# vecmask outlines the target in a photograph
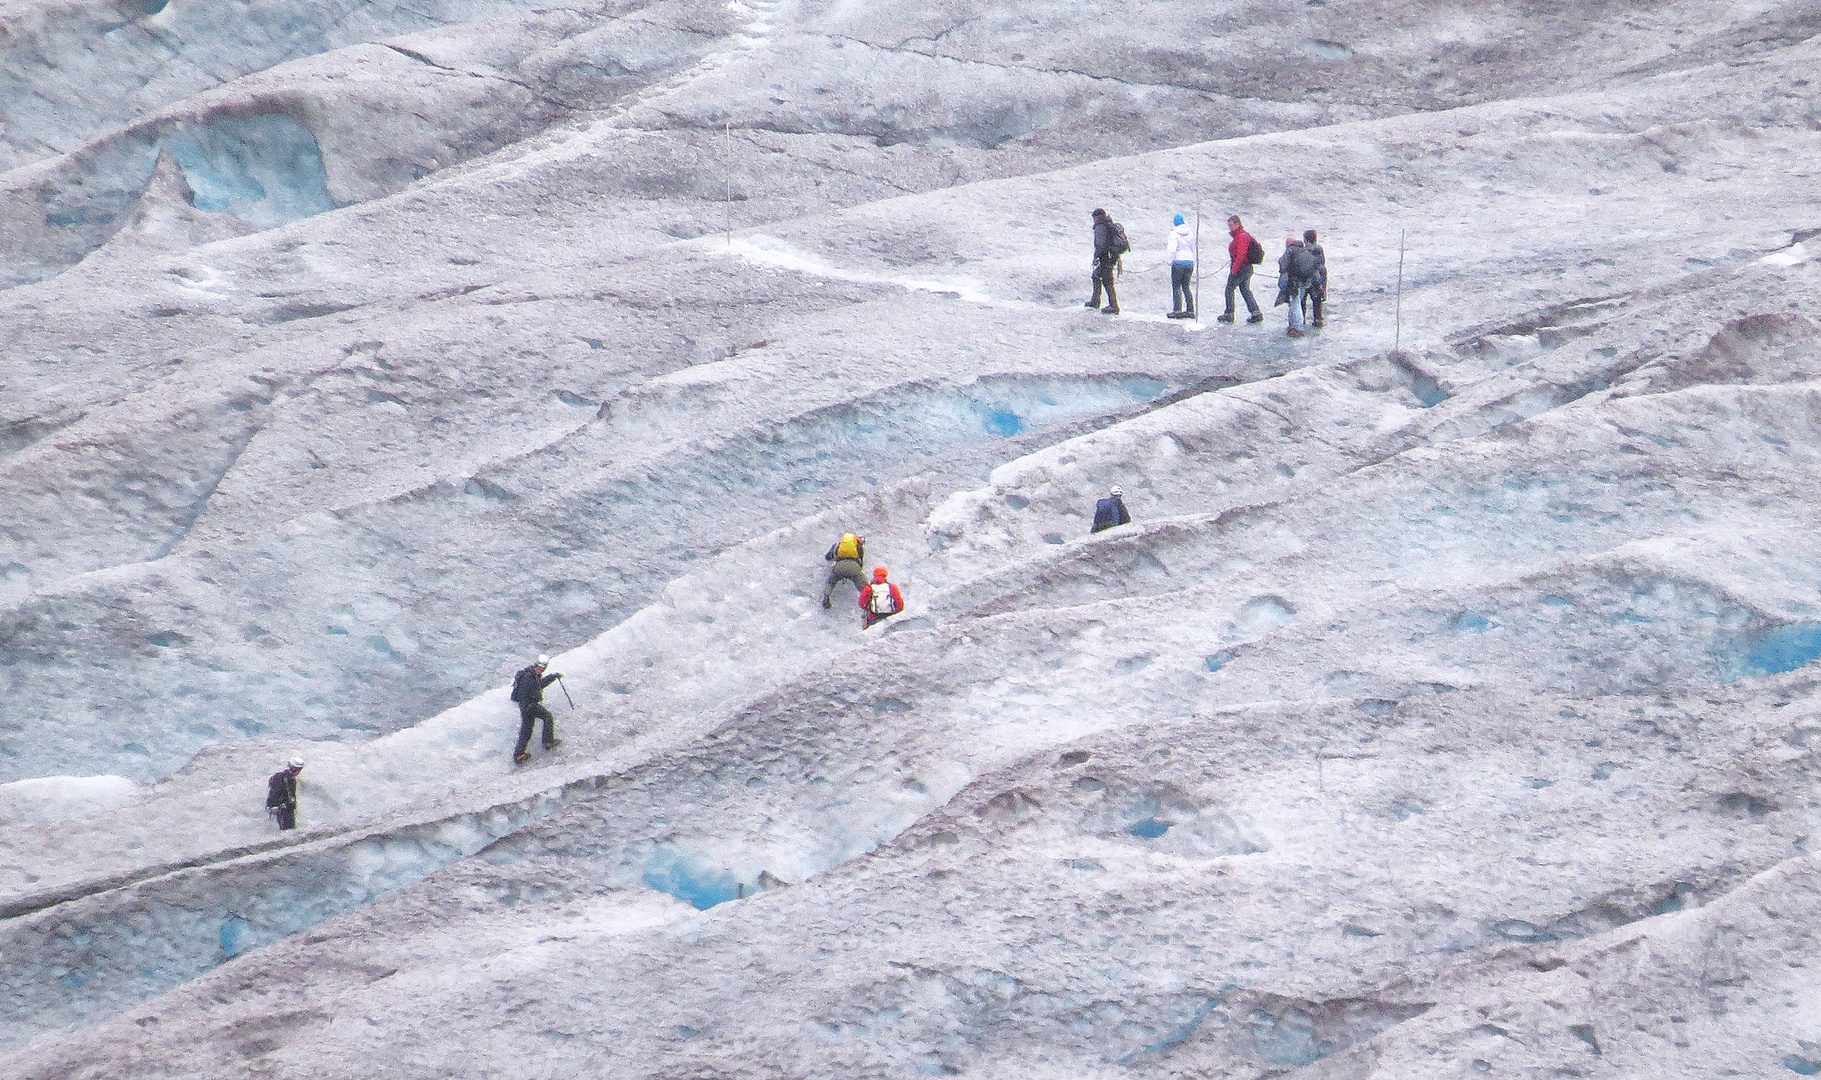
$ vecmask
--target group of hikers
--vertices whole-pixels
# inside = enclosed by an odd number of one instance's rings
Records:
[[[846,581],[857,588],[863,630],[903,612],[906,603],[898,585],[890,581],[886,567],[874,566],[869,580],[865,570],[866,542],[858,533],[846,532],[826,551],[824,561],[830,564],[822,596],[823,610],[831,610],[836,587]],[[516,672],[509,699],[519,707],[520,725],[511,761],[517,766],[530,762],[529,744],[538,722],[542,720],[542,746],[547,753],[563,745],[556,736],[554,716],[543,703],[543,692],[562,679],[562,674],[549,672],[550,656],[539,654],[533,663]],[[281,832],[297,827],[298,779],[306,763],[300,758],[293,758],[269,778],[266,806]],[[1120,487],[1113,485],[1107,497],[1097,500],[1090,531],[1097,533],[1132,522]]]
[[[904,611],[904,595],[883,566],[874,566],[869,580],[865,571],[865,538],[851,532],[843,534],[824,554],[830,566],[822,597],[823,609],[832,609],[834,590],[844,580],[856,586],[863,630]],[[1278,305],[1289,305],[1289,337],[1304,337],[1305,326],[1322,327],[1327,275],[1325,256],[1314,230],[1307,230],[1301,240],[1290,238],[1280,259]],[[543,703],[544,691],[563,676],[546,672],[551,658],[540,654],[534,663],[516,672],[510,697],[520,712],[520,727],[512,758],[515,765],[530,762],[529,743],[539,720],[543,725],[542,747],[550,752],[563,744],[555,735],[554,716]],[[1264,316],[1250,286],[1255,266],[1263,262],[1264,250],[1236,215],[1228,218],[1228,273],[1225,288],[1225,311],[1217,320],[1229,324],[1236,319],[1235,296],[1242,297],[1249,312],[1248,323],[1263,323]],[[1115,282],[1122,256],[1132,249],[1124,229],[1101,208],[1092,211],[1094,227],[1093,296],[1085,305],[1108,314],[1120,313]],[[1176,214],[1164,254],[1171,268],[1172,306],[1169,318],[1195,319],[1196,233],[1181,214]],[[269,779],[266,806],[282,831],[296,828],[298,778],[305,762],[295,757]],[[1097,533],[1132,521],[1117,486],[1096,503],[1091,532]]]
[[[562,679],[561,673],[546,673],[551,657],[540,654],[534,662],[516,673],[510,698],[520,709],[520,728],[512,759],[515,765],[530,762],[529,742],[540,718],[543,724],[542,746],[546,752],[561,747],[562,741],[555,736],[554,716],[543,703],[543,693],[551,685]],[[291,830],[297,827],[298,780],[305,763],[302,758],[291,758],[282,770],[269,776],[266,804],[268,814],[274,818],[280,831]]]
[[[1299,238],[1288,238],[1278,261],[1279,277],[1276,305],[1288,305],[1288,337],[1303,337],[1309,327],[1322,328],[1327,276],[1325,254],[1312,228]],[[1094,246],[1091,297],[1084,305],[1113,316],[1120,313],[1115,283],[1123,256],[1132,249],[1126,232],[1102,207],[1092,210]],[[1248,311],[1248,323],[1259,324],[1265,319],[1251,287],[1255,267],[1265,260],[1264,246],[1246,230],[1239,216],[1228,217],[1228,271],[1225,286],[1225,310],[1216,321],[1232,324],[1236,318],[1236,294],[1243,299]],[[1197,230],[1178,212],[1166,241],[1165,258],[1171,269],[1172,308],[1169,319],[1196,319],[1194,278],[1197,264]]]
[[[825,561],[831,564],[826,581],[822,601],[823,610],[831,610],[834,590],[841,581],[853,583],[859,593],[859,606],[862,613],[862,629],[866,629],[883,620],[900,613],[904,608],[902,593],[897,585],[890,582],[887,568],[875,565],[870,583],[866,581],[864,573],[865,539],[852,532],[843,534],[825,553]]]
[[[889,581],[888,570],[882,566],[875,566],[869,583],[865,574],[866,538],[847,531],[825,552],[824,560],[830,564],[822,597],[822,608],[832,610],[835,588],[844,581],[852,584],[858,591],[858,605],[862,613],[862,630],[904,611],[904,600],[898,585]],[[1121,487],[1113,486],[1108,497],[1097,501],[1091,531],[1095,533],[1130,522],[1131,518],[1123,501]]]

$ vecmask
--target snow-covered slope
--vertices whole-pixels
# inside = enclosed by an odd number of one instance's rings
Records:
[[[922,16],[872,5],[448,10],[443,29],[359,27],[68,129],[5,179],[19,201],[137,146],[114,225],[41,256],[5,293],[5,724],[0,794],[0,1046],[9,1076],[411,1076],[1204,1075],[1397,1076],[1561,1070],[1669,1077],[1821,1068],[1813,993],[1785,959],[1812,948],[1817,720],[1806,663],[1821,653],[1813,511],[1821,309],[1812,244],[1821,129],[1814,14],[1802,5],[1668,5],[1638,20],[1343,3],[1115,10],[975,6]],[[1237,211],[1266,239],[1321,228],[1334,280],[1329,325],[1316,335],[1163,320],[1167,215],[1201,206],[1208,251]],[[506,677],[542,649],[566,676],[561,751],[514,771]],[[862,634],[848,592],[823,612],[821,551],[851,528],[908,593],[905,615]],[[1119,317],[1084,312],[1086,210],[1104,204],[1133,231]],[[233,116],[253,202],[219,203],[184,143]],[[264,775],[292,752],[306,756],[300,832],[279,836],[259,812]],[[300,161],[282,114],[316,141],[326,203],[295,203],[260,170]],[[622,70],[556,115],[534,104],[611,43]],[[1118,483],[1137,521],[1089,538],[1092,501]],[[1219,95],[1270,85],[1284,105],[1212,108]],[[384,171],[387,147],[446,171]],[[1293,29],[1250,51],[1241,26]]]

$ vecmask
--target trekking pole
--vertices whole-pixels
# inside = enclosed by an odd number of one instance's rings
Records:
[[[1405,242],[1406,230],[1400,230],[1399,260],[1398,264],[1394,321],[1394,353],[1401,354],[1401,292],[1405,252]]]
[[[575,707],[573,700],[566,688],[566,683],[560,675],[557,680],[564,693],[565,697],[573,711]]]

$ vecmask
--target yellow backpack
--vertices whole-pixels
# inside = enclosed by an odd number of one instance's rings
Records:
[[[845,533],[841,537],[836,547],[836,558],[844,560],[856,560],[860,559],[859,548],[860,540],[855,534]]]

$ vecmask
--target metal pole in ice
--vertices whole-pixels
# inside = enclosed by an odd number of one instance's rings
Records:
[[[1398,264],[1394,324],[1394,353],[1401,353],[1401,292],[1405,251],[1405,242],[1406,230],[1400,230],[1399,260]]]
[[[728,247],[731,248],[731,121],[729,116],[724,122],[724,225]]]
[[[1201,303],[1199,297],[1199,284],[1201,264],[1199,236],[1201,215],[1198,202],[1195,206],[1195,256],[1193,290],[1195,317],[1195,321],[1199,322],[1199,313],[1201,309]]]

